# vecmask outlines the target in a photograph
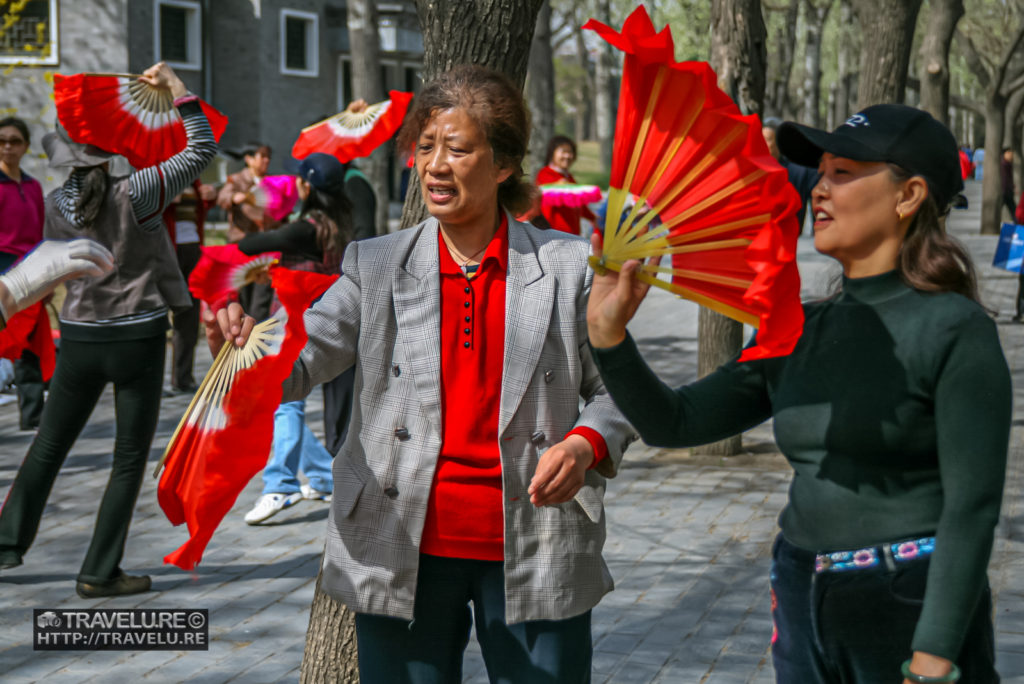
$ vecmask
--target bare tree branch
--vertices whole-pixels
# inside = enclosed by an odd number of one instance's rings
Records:
[[[967,62],[968,69],[974,74],[982,88],[987,89],[991,80],[991,76],[989,71],[986,67],[980,53],[973,43],[970,37],[958,28],[954,34]]]

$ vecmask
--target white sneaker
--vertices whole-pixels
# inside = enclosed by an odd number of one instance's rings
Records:
[[[302,493],[293,493],[289,494],[279,493],[270,493],[261,496],[252,510],[247,513],[244,517],[244,521],[250,525],[256,525],[274,516],[280,511],[297,503],[302,497]]]
[[[307,484],[303,484],[301,487],[301,494],[303,499],[308,500],[320,500],[326,502],[330,502],[332,499],[332,493],[318,490]]]

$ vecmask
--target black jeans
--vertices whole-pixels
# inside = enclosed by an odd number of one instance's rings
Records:
[[[133,510],[143,477],[158,418],[166,343],[165,335],[137,340],[99,343],[64,340],[38,433],[21,466],[0,513],[0,556],[24,555],[34,540],[45,505],[56,477],[66,457],[89,418],[107,383],[114,384],[116,428],[111,474],[99,508],[92,540],[77,580],[92,583],[106,581],[117,577]]]
[[[189,310],[172,314],[172,355],[171,386],[177,389],[186,389],[196,384],[193,374],[194,352],[198,337],[200,318],[200,303],[195,297],[191,297],[193,305]],[[186,281],[200,259],[201,251],[199,243],[177,244],[176,253],[180,269]]]
[[[872,568],[814,574],[815,553],[793,546],[780,535],[775,542],[771,575],[772,615],[776,630],[771,647],[777,684],[899,684],[902,680],[900,665],[912,655],[911,643],[923,602],[929,559],[925,558],[897,564],[891,572],[883,564]],[[996,684],[1000,681],[994,667],[995,660],[990,591],[987,585],[971,620],[963,647],[956,661],[963,673],[960,681],[966,684]]]
[[[477,636],[490,681],[504,683],[559,684],[589,684],[591,680],[591,611],[561,620],[540,620],[507,625],[505,619],[504,562],[435,557],[423,554],[420,558],[413,621],[359,613],[355,618],[357,635],[360,681],[364,684],[460,684],[462,680],[462,660],[475,616]]]

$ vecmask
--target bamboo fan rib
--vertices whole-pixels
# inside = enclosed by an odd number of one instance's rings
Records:
[[[620,32],[591,19],[585,26],[625,53],[601,260],[591,259],[593,267],[620,270],[625,260],[642,260],[640,279],[758,328],[758,345],[744,352],[744,359],[787,354],[798,340],[803,321],[795,259],[797,194],[788,184],[786,171],[769,155],[757,116],[742,116],[733,101],[717,87],[715,74],[706,63],[676,62],[670,30],[656,32],[642,5],[628,17]]]
[[[243,347],[237,347],[228,341],[224,343],[179,423],[153,473],[154,477],[158,477],[169,454],[184,441],[203,441],[210,433],[223,429],[228,422],[224,407],[235,378],[240,371],[252,367],[259,359],[279,353],[285,334],[286,314],[282,309],[278,314],[257,324]]]
[[[292,149],[292,156],[302,160],[310,154],[318,152],[333,155],[343,163],[355,158],[367,156],[380,145],[392,137],[401,125],[413,94],[390,90],[390,99],[371,105],[359,113],[344,111],[327,118],[302,130]]]

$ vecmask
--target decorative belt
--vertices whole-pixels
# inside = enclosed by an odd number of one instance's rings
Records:
[[[930,556],[934,552],[935,537],[928,537],[847,551],[838,551],[816,555],[815,573],[848,571],[875,567],[884,563],[888,569],[893,570],[896,564]]]

